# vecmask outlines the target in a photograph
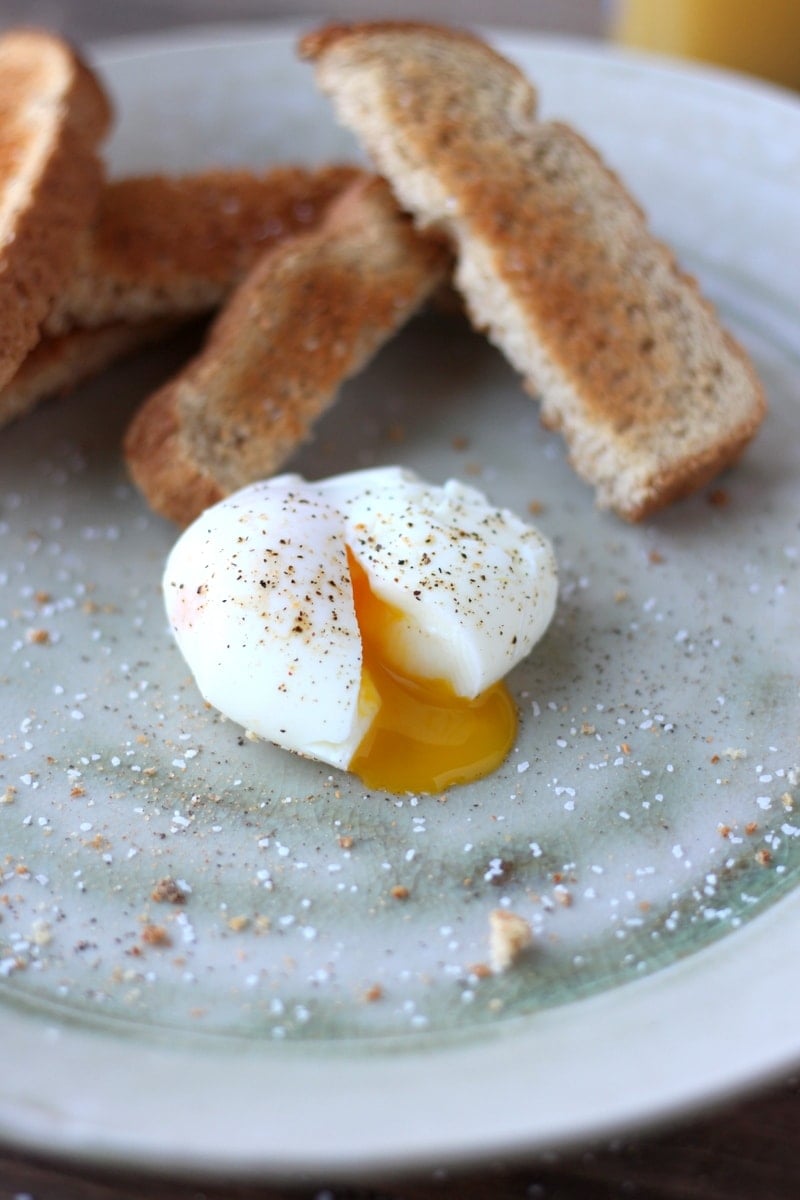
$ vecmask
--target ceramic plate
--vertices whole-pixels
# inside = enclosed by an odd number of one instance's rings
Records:
[[[502,358],[457,321],[427,316],[399,336],[346,392],[291,467],[312,477],[386,461],[409,464],[434,481],[458,475],[522,514],[533,510],[560,557],[561,603],[545,642],[509,679],[521,713],[518,745],[493,777],[436,798],[369,794],[353,779],[250,740],[205,707],[170,640],[161,606],[159,577],[175,531],[150,513],[124,475],[119,436],[136,402],[171,371],[189,347],[171,346],[117,369],[4,431],[0,440],[0,713],[0,915],[0,1133],[7,1142],[98,1160],[222,1172],[293,1173],[450,1162],[553,1145],[659,1119],[798,1062],[800,1039],[794,1008],[800,950],[800,359],[799,105],[788,96],[736,80],[557,41],[497,34],[497,43],[538,81],[544,112],[571,120],[602,148],[753,356],[769,394],[770,418],[737,469],[697,496],[637,528],[600,512]],[[349,158],[357,153],[293,54],[294,34],[262,26],[106,46],[97,52],[120,113],[109,157],[114,172]],[[527,918],[536,936],[533,951],[508,973],[485,977],[490,910],[505,907]],[[160,899],[167,881],[176,881],[183,903]]]

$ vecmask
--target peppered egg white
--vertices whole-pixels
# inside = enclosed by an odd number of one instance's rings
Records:
[[[553,551],[541,534],[508,511],[493,508],[479,491],[452,480],[440,487],[426,484],[408,469],[389,467],[350,473],[315,483],[287,474],[245,488],[203,513],[179,538],[165,566],[164,591],[168,617],[179,646],[205,699],[246,729],[285,748],[355,772],[370,786],[393,791],[434,791],[484,775],[501,763],[514,741],[516,709],[501,679],[541,638],[553,615],[558,587]]]

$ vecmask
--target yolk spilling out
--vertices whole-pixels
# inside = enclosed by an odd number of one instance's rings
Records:
[[[381,648],[391,637],[392,624],[403,618],[399,612],[373,594],[366,574],[348,549],[356,613],[363,645],[362,694],[376,692],[381,704],[373,723],[357,750],[349,767],[368,787],[395,792],[439,792],[450,786],[479,779],[494,770],[506,757],[515,739],[517,722],[515,706],[503,682],[495,684],[472,700],[457,696],[448,682],[403,675],[384,663]]]

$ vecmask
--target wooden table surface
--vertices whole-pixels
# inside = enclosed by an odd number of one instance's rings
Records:
[[[487,1163],[464,1174],[456,1170],[348,1183],[320,1179],[291,1185],[273,1181],[227,1184],[220,1181],[159,1177],[129,1170],[123,1173],[56,1162],[45,1157],[0,1147],[0,1200],[389,1200],[637,1200],[798,1200],[800,1196],[800,1083],[787,1080],[715,1112],[692,1117],[664,1131],[623,1137],[614,1143],[510,1163]],[[57,28],[79,42],[201,21],[281,17],[329,11],[339,16],[398,14],[403,5],[343,0],[334,5],[286,0],[105,0],[1,0],[0,28],[21,21]],[[480,20],[595,36],[603,32],[604,0],[491,0],[429,0],[424,9],[431,18],[464,22]],[[778,1001],[792,1004],[793,996]]]
[[[231,1184],[200,1179],[168,1178],[127,1171],[122,1173],[57,1163],[0,1149],[0,1200],[628,1200],[797,1200],[800,1195],[800,1082],[793,1080],[667,1130],[645,1136],[621,1137],[616,1143],[510,1163],[489,1163],[462,1173],[456,1169],[349,1183],[319,1179],[300,1184],[245,1182]]]

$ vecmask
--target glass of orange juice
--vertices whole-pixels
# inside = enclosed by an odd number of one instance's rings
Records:
[[[612,32],[616,39],[624,44],[676,55],[699,59],[759,76],[788,87],[800,89],[800,0],[616,0]]]

